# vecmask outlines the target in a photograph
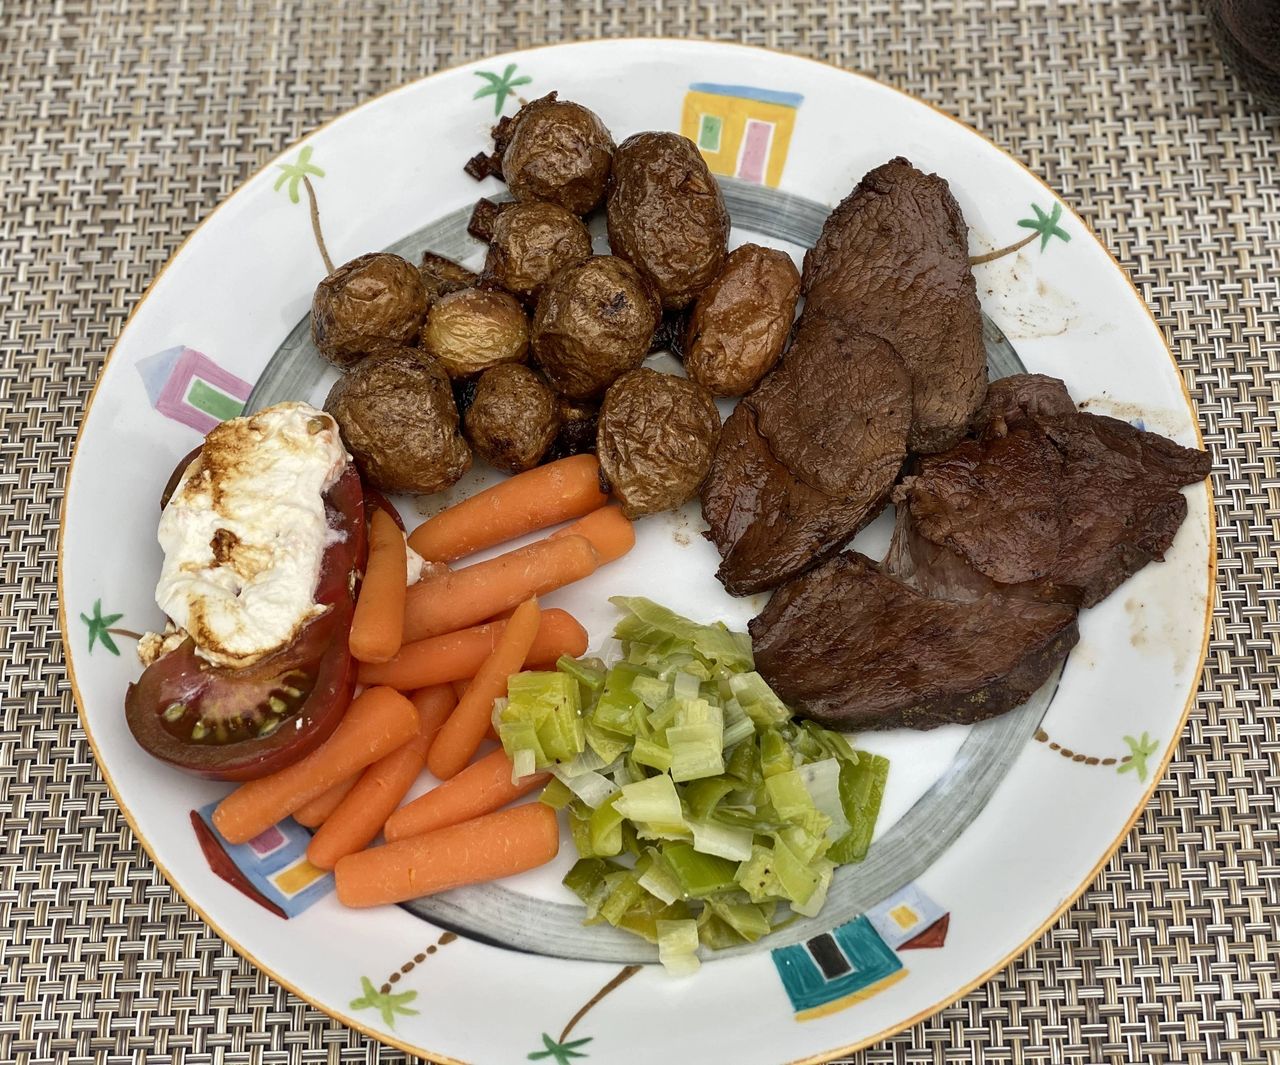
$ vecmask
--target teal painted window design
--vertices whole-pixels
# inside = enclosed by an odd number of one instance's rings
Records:
[[[699,148],[712,152],[719,152],[723,127],[723,120],[718,116],[707,114],[702,114],[701,119],[698,142]]]

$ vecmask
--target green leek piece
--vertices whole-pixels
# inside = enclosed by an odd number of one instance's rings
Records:
[[[622,828],[623,818],[616,808],[622,792],[614,792],[611,797],[593,811],[589,819],[589,834],[591,854],[603,857],[612,857],[621,853],[623,848]]]
[[[644,738],[637,738],[632,748],[631,757],[637,764],[655,769],[664,772],[670,768],[672,761],[671,751],[664,745],[652,739]]]
[[[608,886],[608,893],[599,907],[599,917],[617,927],[627,912],[646,897],[646,893],[639,883],[639,879],[633,870],[629,869],[621,872],[612,872],[605,875],[605,881]]]
[[[606,673],[604,663],[598,658],[575,659],[567,655],[563,655],[557,660],[556,669],[572,677],[589,692],[597,693],[603,689]]]
[[[666,842],[661,849],[662,856],[671,868],[681,886],[683,894],[689,898],[703,898],[714,893],[735,888],[737,884],[734,878],[738,867],[737,863],[720,857],[697,852],[691,844],[683,842]]]
[[[705,904],[697,919],[697,925],[700,943],[711,950],[720,950],[743,945],[745,939],[716,913],[709,904]]]
[[[775,871],[773,849],[757,843],[753,848],[752,857],[741,864],[736,872],[735,881],[747,894],[752,901],[758,903],[782,897],[782,893]]]
[[[725,776],[720,776],[692,781],[683,788],[683,798],[688,807],[690,818],[703,822],[708,819],[725,796],[735,789],[735,782]]]
[[[706,901],[706,907],[743,939],[749,942],[753,942],[768,934],[772,929],[770,918],[773,908],[772,904],[755,904],[748,902],[731,902],[712,897]]]
[[[694,919],[664,920],[655,920],[659,959],[668,973],[672,975],[688,975],[696,971],[700,965],[697,950],[699,942],[698,927]]]
[[[765,778],[792,770],[795,763],[794,754],[781,733],[775,728],[765,728],[760,734],[760,758],[761,774]]]
[[[498,713],[498,732],[504,748],[513,760],[520,749],[534,750],[537,769],[544,769],[553,762],[569,760],[584,749],[584,734],[580,715],[581,703],[578,682],[567,674],[556,671],[530,671],[512,675],[508,681],[507,703]],[[533,739],[528,733],[531,725],[534,733]]]
[[[628,751],[631,745],[631,737],[600,727],[593,719],[587,719],[583,724],[585,740],[588,748],[597,754],[605,765],[611,764]]]
[[[812,917],[817,915],[824,906],[835,868],[835,863],[823,858],[817,858],[811,864],[811,868],[819,877],[818,885],[807,902],[803,903],[792,903],[791,908],[793,912],[802,916]]]
[[[887,758],[858,751],[858,762],[853,765],[846,764],[841,768],[840,791],[846,817],[851,826],[850,831],[830,848],[827,856],[839,865],[863,860],[869,848],[883,797],[889,766]]]
[[[692,820],[688,822],[693,839],[694,849],[700,853],[715,855],[737,862],[745,860],[751,857],[754,833],[752,829],[733,827],[714,822],[701,822]]]
[[[567,807],[568,821],[571,836],[578,854],[583,859],[596,857],[592,849],[590,829],[590,816],[593,810],[576,800]]]
[[[641,869],[641,862],[648,859],[639,879],[641,886],[652,895],[666,903],[671,903],[683,898],[683,888],[671,867],[657,848],[647,847],[644,853],[644,858],[637,862],[637,871]]]
[[[773,835],[773,870],[776,877],[781,896],[789,902],[801,904],[807,903],[818,886],[819,877],[802,858],[797,855],[780,835]]]
[[[672,696],[671,683],[656,677],[637,676],[632,682],[631,691],[650,711],[656,710]]]
[[[617,926],[641,937],[652,943],[658,943],[657,921],[667,921],[688,920],[693,917],[687,904],[678,900],[669,904],[663,903],[658,899],[646,894],[624,913]]]
[[[555,810],[562,810],[573,800],[574,796],[571,790],[558,779],[553,777],[548,782],[539,796],[539,801]]]
[[[620,597],[611,598],[611,602],[626,613],[615,629],[614,636],[620,640],[650,644],[668,644],[668,651],[691,651],[706,660],[735,671],[751,670],[754,666],[749,635],[745,633],[733,632],[721,624],[700,625],[642,597]]]
[[[587,922],[597,921],[600,908],[609,893],[610,887],[606,880],[608,874],[625,871],[616,863],[594,858],[587,858],[578,860],[564,877],[562,883],[572,891],[583,903],[587,910]]]
[[[616,804],[616,808],[621,815],[632,821],[656,827],[667,826],[684,829],[684,818],[679,795],[671,778],[663,773],[625,786],[621,790],[621,795]]]
[[[747,715],[761,728],[780,725],[790,720],[792,714],[760,675],[756,671],[734,674],[730,679],[730,689]]]
[[[743,743],[732,751],[726,764],[726,775],[734,779],[737,787],[751,789],[763,782],[757,750],[755,743]]]

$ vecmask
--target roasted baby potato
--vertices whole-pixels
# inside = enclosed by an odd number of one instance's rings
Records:
[[[419,351],[404,348],[382,350],[367,357],[334,384],[324,406],[339,424],[343,440],[367,482],[383,492],[431,493],[445,489],[455,483],[471,465],[471,452],[458,430],[458,416],[447,374],[434,360]]]
[[[748,393],[778,361],[790,333],[800,289],[800,275],[791,258],[784,252],[748,243],[730,252],[718,277],[697,298],[685,333],[684,363],[687,374],[717,396],[739,396]]]
[[[464,431],[476,454],[498,469],[511,473],[518,473],[536,466],[549,449],[560,427],[560,410],[557,396],[535,372],[522,365],[506,364],[486,370],[478,379],[474,395],[464,417]]]
[[[572,399],[587,399],[600,395],[616,378],[644,362],[658,318],[658,308],[650,287],[630,264],[613,256],[596,256],[560,271],[545,286],[538,301],[532,332],[533,355],[555,391]]]
[[[526,300],[535,297],[550,277],[563,268],[581,262],[592,254],[591,236],[579,218],[556,204],[541,200],[506,205],[497,216],[492,229],[492,237],[484,268],[484,278]]]
[[[595,113],[576,103],[560,101],[552,94],[524,105],[499,135],[501,170],[512,196],[518,201],[541,200],[555,203],[576,215],[584,215],[597,206],[604,197],[615,146],[609,131]]]
[[[405,259],[391,253],[379,252],[364,255],[343,265],[321,281],[314,294],[311,318],[311,336],[321,354],[340,368],[348,368],[377,348],[412,343],[422,325],[427,310],[428,294],[418,270]]]
[[[475,286],[479,278],[475,272],[446,257],[428,251],[423,253],[421,261],[418,268],[427,291],[429,301],[433,302],[442,296],[463,289]]]
[[[681,506],[695,495],[709,468],[721,425],[715,402],[705,388],[691,381],[642,367],[623,375],[609,389],[601,408],[597,432],[597,452],[603,474],[626,515],[631,518]]]
[[[450,377],[458,378],[476,374],[498,364],[522,361],[527,353],[529,337],[529,324],[525,312],[516,298],[505,292],[470,288],[443,295],[430,307],[421,336],[421,346],[430,355],[437,359]]]
[[[616,150],[607,209],[608,236],[613,253],[628,260],[654,283],[664,309],[679,309],[690,303],[718,274],[724,261],[730,223],[720,190],[694,143],[686,138],[671,132],[646,132],[627,138]]]

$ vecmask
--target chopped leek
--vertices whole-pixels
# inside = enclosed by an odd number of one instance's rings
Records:
[[[697,951],[699,943],[699,932],[695,920],[691,919],[676,920],[657,920],[655,924],[660,962],[670,975],[690,975],[701,966]]]
[[[871,840],[887,777],[888,761],[853,749],[846,737],[810,722],[797,722],[754,667],[749,638],[720,624],[702,626],[642,597],[614,599],[623,614],[614,633],[621,646],[621,659],[608,666],[599,659],[559,659],[555,671],[521,673],[510,678],[508,699],[495,702],[494,723],[517,772],[552,770],[540,801],[565,812],[579,858],[564,882],[583,902],[587,924],[605,922],[658,944],[660,957],[670,972],[686,972],[698,967],[697,946],[719,949],[751,942],[823,908],[838,866],[863,859]]]

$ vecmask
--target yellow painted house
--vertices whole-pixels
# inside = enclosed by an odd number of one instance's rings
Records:
[[[796,112],[803,99],[801,94],[737,85],[693,83],[684,98],[681,133],[697,144],[711,172],[773,187],[779,186],[795,122]]]

